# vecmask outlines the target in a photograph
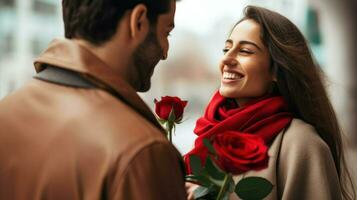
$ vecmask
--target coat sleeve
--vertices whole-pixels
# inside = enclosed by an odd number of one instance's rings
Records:
[[[337,200],[342,199],[339,180],[332,155],[328,146],[318,135],[313,127],[309,126],[299,127],[286,132],[284,136],[281,148],[277,174],[278,182],[277,186],[279,199],[288,200],[314,200],[318,199],[331,200]]]
[[[182,200],[186,199],[186,194],[184,186],[184,177],[179,158],[169,143],[155,143],[146,147],[136,154],[136,155],[130,163],[122,177],[116,177],[116,179],[121,179],[113,181],[119,184],[114,184],[111,189],[110,199],[127,200],[160,200],[160,199],[164,200],[168,199],[173,200]]]

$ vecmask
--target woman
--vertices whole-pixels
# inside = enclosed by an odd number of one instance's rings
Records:
[[[202,142],[203,138],[209,138],[214,145],[219,143],[217,138],[222,138],[226,141],[234,140],[234,135],[245,134],[252,134],[260,137],[269,148],[268,152],[269,160],[264,169],[258,170],[249,170],[242,175],[247,176],[260,176],[269,180],[274,186],[273,190],[266,199],[335,199],[355,199],[355,194],[351,178],[346,165],[342,145],[341,132],[334,112],[323,84],[319,67],[314,61],[308,46],[303,36],[296,26],[286,18],[275,12],[260,7],[248,6],[245,10],[245,16],[234,27],[223,49],[224,55],[220,65],[221,83],[219,90],[213,97],[206,109],[205,115],[197,121],[195,132],[198,136],[195,142],[195,147],[185,157],[186,165],[190,171],[188,164],[188,155],[199,155],[203,160],[207,155],[207,151]],[[234,145],[229,144],[229,149],[222,149],[223,153],[233,154],[228,166],[239,172],[245,172],[239,169],[239,156],[234,157]],[[188,199],[192,199],[194,190],[198,186],[187,182]],[[228,130],[230,137],[223,138]],[[238,198],[232,195],[231,199]]]

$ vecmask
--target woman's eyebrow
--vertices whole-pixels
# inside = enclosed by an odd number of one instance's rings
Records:
[[[227,39],[225,43],[233,44],[233,40],[229,39]]]
[[[247,44],[255,46],[258,50],[262,51],[262,49],[255,43],[250,41],[244,40],[243,40],[239,42],[240,45]]]
[[[244,40],[238,42],[240,43],[238,44],[242,45],[247,44],[255,46],[258,50],[262,51],[261,47],[255,43],[250,41]],[[225,43],[227,44],[228,43],[232,45],[233,44],[234,44],[233,40],[231,39],[227,39]]]

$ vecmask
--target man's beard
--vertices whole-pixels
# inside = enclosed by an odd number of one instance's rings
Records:
[[[133,57],[134,65],[136,73],[135,88],[138,92],[145,92],[149,90],[151,86],[151,77],[153,73],[154,69],[156,65],[160,60],[163,56],[163,51],[161,47],[157,38],[156,33],[152,27],[145,39],[137,48],[133,53]]]

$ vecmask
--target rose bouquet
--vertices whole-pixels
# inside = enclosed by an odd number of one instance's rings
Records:
[[[200,187],[195,190],[195,199],[216,200],[228,200],[230,194],[234,192],[242,199],[262,199],[270,193],[273,187],[271,183],[265,179],[260,177],[250,177],[242,178],[236,185],[233,180],[233,175],[238,175],[251,170],[259,170],[267,167],[269,158],[267,152],[268,148],[260,137],[252,134],[237,134],[234,132],[226,131],[210,139],[207,138],[203,139],[204,147],[208,149],[208,153],[206,156],[190,155],[188,157],[190,165],[188,171],[190,175],[186,175],[186,180],[200,185]]]

